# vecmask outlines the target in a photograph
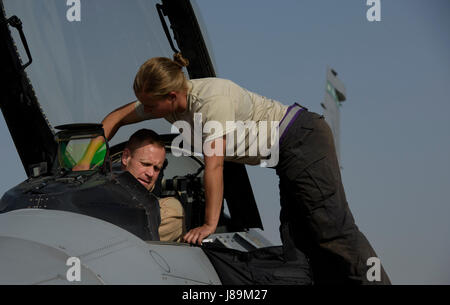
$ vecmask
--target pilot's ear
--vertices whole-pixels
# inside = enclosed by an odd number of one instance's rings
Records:
[[[124,168],[127,167],[129,158],[130,158],[131,154],[129,149],[127,148],[126,147],[123,151],[121,159],[122,165]]]

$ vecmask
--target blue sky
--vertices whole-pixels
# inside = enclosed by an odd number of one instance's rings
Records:
[[[381,1],[381,22],[368,22],[366,18],[367,5],[365,0],[334,1],[330,0],[303,1],[293,0],[274,1],[262,0],[197,0],[212,46],[218,76],[230,79],[250,90],[277,100],[287,105],[297,101],[316,112],[321,112],[320,104],[325,94],[325,75],[327,66],[334,68],[347,88],[347,100],[341,108],[341,141],[342,175],[348,201],[360,229],[367,237],[377,252],[394,284],[450,284],[450,270],[447,265],[450,254],[450,202],[448,192],[450,188],[450,100],[448,92],[450,81],[450,2],[446,0],[425,1],[413,0]],[[274,171],[257,167],[247,167],[262,216],[266,237],[278,243],[279,208],[278,181]],[[5,161],[0,176],[0,194],[26,178],[2,116],[0,116],[0,154]]]

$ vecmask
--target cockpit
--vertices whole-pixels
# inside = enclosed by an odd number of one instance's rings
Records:
[[[56,135],[56,140],[58,144],[58,158],[53,170],[60,180],[64,177],[84,177],[85,182],[100,174],[110,181],[120,180],[124,173],[122,162],[122,155],[126,142],[120,143],[110,148],[104,137],[102,126],[98,124],[69,124],[55,127],[60,130]],[[172,140],[176,135],[162,135],[166,152],[166,159],[154,187],[150,193],[159,199],[173,197],[181,203],[185,218],[184,222],[186,231],[203,224],[205,205],[205,198],[203,184],[204,163],[202,157],[190,155],[182,149],[171,145]],[[85,156],[91,143],[100,138],[102,142],[93,154],[88,168],[79,171],[76,167]],[[226,232],[230,229],[226,226],[231,222],[229,214],[224,212],[221,218],[219,231]],[[133,192],[146,192],[136,182]],[[131,197],[136,196],[132,192]]]

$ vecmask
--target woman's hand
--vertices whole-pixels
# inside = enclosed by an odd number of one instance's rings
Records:
[[[202,241],[207,237],[215,232],[216,228],[210,225],[205,224],[200,227],[195,228],[189,231],[183,238],[184,242],[191,243],[201,245]]]
[[[75,165],[72,169],[72,171],[85,171],[90,169],[90,164],[88,163],[79,163]]]
[[[80,161],[72,168],[72,171],[83,171],[90,170],[91,165],[91,161],[93,158],[98,149],[105,143],[105,139],[101,136],[98,136],[90,141],[90,142],[84,153],[84,154]]]

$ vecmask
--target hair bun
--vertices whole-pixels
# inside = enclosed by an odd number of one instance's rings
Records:
[[[182,67],[187,67],[189,64],[189,60],[183,57],[181,53],[175,53],[173,57],[174,62],[175,62]]]

